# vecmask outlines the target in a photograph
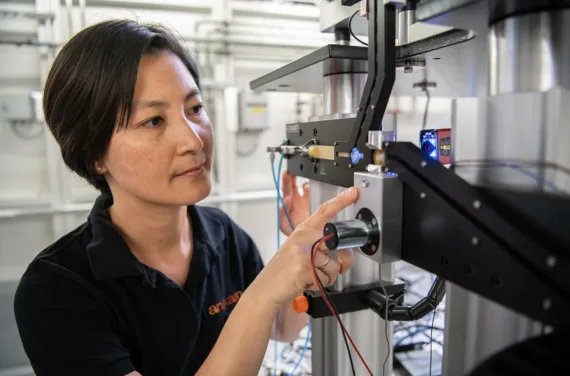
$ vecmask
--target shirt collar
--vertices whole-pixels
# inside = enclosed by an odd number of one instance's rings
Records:
[[[132,253],[124,239],[112,224],[108,211],[114,201],[110,194],[103,194],[97,198],[88,219],[92,230],[92,241],[85,247],[92,271],[97,280],[108,280],[131,276],[140,276],[144,274],[144,267]],[[225,238],[225,228],[222,223],[205,208],[191,205],[188,210],[193,232],[194,252],[205,252],[200,257],[206,269],[205,273],[209,273],[209,265],[217,260],[220,252],[218,248]]]

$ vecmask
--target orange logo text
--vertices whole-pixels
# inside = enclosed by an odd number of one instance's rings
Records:
[[[243,292],[239,291],[227,297],[220,302],[216,304],[209,307],[208,311],[211,316],[215,315],[226,309],[229,306],[236,304],[239,300]]]

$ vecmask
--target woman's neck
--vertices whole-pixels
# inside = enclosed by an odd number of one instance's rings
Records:
[[[169,254],[182,252],[188,256],[192,248],[192,234],[190,221],[188,217],[186,206],[162,206],[142,201],[133,197],[114,196],[114,202],[109,211],[110,216],[114,225],[124,237],[131,250],[138,257],[146,260],[163,259],[165,254]]]

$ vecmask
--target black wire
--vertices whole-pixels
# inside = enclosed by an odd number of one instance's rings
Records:
[[[350,348],[345,332],[345,328],[340,318],[338,311],[319,277],[317,273],[315,272],[316,277],[318,282],[327,298],[330,303],[334,313],[338,319],[348,354],[352,372],[353,376],[356,376],[355,370]],[[324,238],[321,238],[314,243],[311,249],[311,264],[312,262],[316,245]]]
[[[427,120],[428,112],[430,101],[430,96],[429,91],[426,87],[425,91],[427,100],[426,103],[426,105],[424,113],[422,126],[422,130],[425,130],[427,125]]]
[[[432,364],[433,346],[433,334],[434,324],[436,312],[434,311],[432,319],[432,326],[430,332],[430,358],[429,375],[432,376]]]
[[[360,10],[356,10],[350,18],[348,24],[348,28],[350,33],[353,38],[362,44],[366,46],[368,46],[369,45],[360,39],[353,33],[351,25],[352,25],[352,21],[355,16]]]

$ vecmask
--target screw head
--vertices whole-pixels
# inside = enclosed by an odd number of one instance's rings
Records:
[[[375,105],[373,104],[369,107],[373,110],[375,109]]]
[[[371,245],[371,249],[372,251],[376,251],[376,249],[377,249],[375,245]]]
[[[385,142],[384,145],[386,147],[388,147],[390,145],[389,142]]]
[[[423,168],[427,166],[427,162],[426,161],[422,161],[421,163],[421,167]]]
[[[334,166],[338,166],[340,164],[336,162],[333,163]]]
[[[476,209],[479,209],[481,206],[481,202],[479,200],[475,200],[473,203],[473,207]]]
[[[420,198],[424,199],[426,196],[427,195],[423,192],[420,193]]]
[[[475,236],[473,236],[472,239],[472,244],[473,246],[477,246],[479,243],[479,238]]]
[[[547,298],[545,298],[542,303],[543,307],[543,310],[546,311],[550,310],[552,303],[551,299]]]
[[[373,225],[376,225],[377,223],[377,221],[374,217],[371,222],[372,222]]]
[[[370,182],[366,179],[362,179],[362,186],[365,188],[369,186],[370,184]]]
[[[557,262],[557,261],[556,257],[549,255],[546,259],[546,264],[548,268],[554,268]]]
[[[358,219],[362,219],[362,214],[359,213],[357,216]]]

